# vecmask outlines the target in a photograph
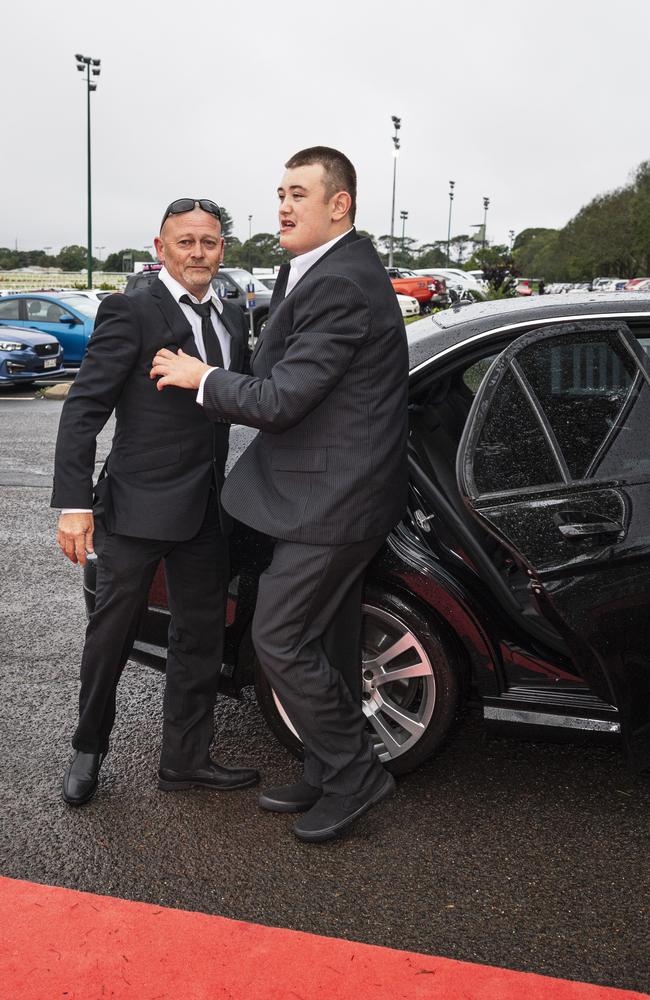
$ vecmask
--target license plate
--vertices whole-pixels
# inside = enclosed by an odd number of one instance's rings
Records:
[[[55,368],[57,364],[57,358],[44,359],[44,368],[46,369]]]

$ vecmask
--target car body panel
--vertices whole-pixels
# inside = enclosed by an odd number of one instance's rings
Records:
[[[3,296],[0,302],[0,325],[9,324],[18,328],[31,329],[35,328],[56,338],[63,348],[65,365],[78,365],[83,358],[87,344],[94,328],[95,302],[72,292],[58,295],[27,293],[22,293],[10,296]],[[8,312],[10,303],[18,307],[18,319],[4,318],[3,309]]]
[[[23,382],[28,383],[50,379],[63,373],[63,350],[55,337],[30,328],[1,325],[0,330],[0,343],[13,343],[23,345],[21,350],[8,350],[0,348],[0,383],[19,384]]]

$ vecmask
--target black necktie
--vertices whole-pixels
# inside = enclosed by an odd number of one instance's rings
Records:
[[[201,318],[201,329],[204,348],[206,356],[206,360],[209,365],[224,368],[224,361],[220,343],[211,319],[211,312],[212,306],[210,301],[201,304],[193,303],[187,294],[180,297],[180,302],[190,306]]]

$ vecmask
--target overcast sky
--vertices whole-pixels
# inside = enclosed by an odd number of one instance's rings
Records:
[[[76,52],[102,59],[98,88],[91,98],[93,165],[93,245],[111,250],[151,245],[166,203],[180,196],[210,197],[228,207],[240,239],[247,239],[249,213],[253,232],[276,232],[276,191],[287,156],[308,145],[325,144],[341,148],[357,166],[359,186],[358,226],[377,235],[389,232],[393,165],[391,114],[402,117],[401,151],[397,164],[396,233],[401,236],[400,210],[409,211],[406,234],[422,242],[447,238],[448,180],[457,182],[451,233],[468,232],[483,220],[482,198],[489,195],[488,240],[507,243],[509,229],[564,225],[591,197],[625,183],[640,161],[650,156],[646,110],[649,76],[650,4],[645,0],[518,0],[432,0],[405,4],[383,0],[318,0],[179,3],[171,0],[92,2],[33,0],[5,5],[2,16],[0,202],[0,245],[27,249],[86,242],[86,88],[73,60]]]

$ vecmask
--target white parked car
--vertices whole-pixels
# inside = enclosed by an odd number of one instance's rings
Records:
[[[420,314],[420,305],[417,299],[403,294],[398,294],[396,295],[401,311],[403,317],[415,316]]]
[[[427,269],[419,269],[414,271],[415,274],[422,275],[429,275],[444,279],[448,290],[453,290],[461,293],[465,291],[470,291],[474,297],[482,299],[485,297],[486,283],[477,279],[474,275],[459,268],[448,268],[435,266]]]

